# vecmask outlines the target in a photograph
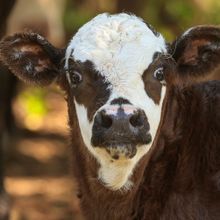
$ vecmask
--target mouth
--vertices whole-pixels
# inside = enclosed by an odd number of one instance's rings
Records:
[[[141,146],[149,144],[152,140],[152,138],[150,134],[148,134],[145,138],[145,140],[138,142],[121,142],[114,140],[109,141],[107,142],[103,142],[103,143],[93,147],[100,147],[105,149],[111,157],[111,158],[115,160],[124,159],[131,159],[136,155],[138,147]]]
[[[109,153],[112,158],[116,160],[124,158],[125,159],[130,159],[134,157],[136,155],[137,151],[137,146],[133,145],[134,144],[124,143],[112,143],[105,146],[106,151]]]

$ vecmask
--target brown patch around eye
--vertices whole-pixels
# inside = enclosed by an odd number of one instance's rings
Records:
[[[81,69],[83,80],[80,84],[74,91],[75,98],[77,102],[77,103],[81,104],[85,106],[88,112],[88,119],[91,121],[93,117],[95,112],[103,105],[107,102],[108,98],[109,98],[110,92],[108,88],[109,84],[105,82],[104,77],[97,73],[93,67],[92,63],[88,61],[81,63],[79,65]]]
[[[199,49],[200,47],[206,45],[204,44],[208,44],[208,41],[205,39],[197,39],[199,40],[195,40],[187,44],[187,45],[184,49],[184,56],[180,57],[180,58],[179,62],[187,64],[188,63],[192,64],[196,64],[197,63],[197,59],[199,51]]]
[[[145,90],[147,94],[155,103],[155,104],[159,104],[161,96],[161,92],[162,86],[160,82],[154,78],[153,74],[155,70],[155,67],[156,66],[152,65],[144,72],[143,77],[143,79],[145,87]]]

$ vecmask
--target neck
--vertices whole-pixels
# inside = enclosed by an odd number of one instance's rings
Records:
[[[99,166],[94,158],[86,153],[88,152],[83,152],[86,148],[82,145],[77,145],[78,150],[74,152],[74,167],[76,167],[76,173],[78,182],[80,187],[79,188],[81,196],[81,206],[83,211],[85,210],[84,214],[87,219],[95,219],[93,220],[104,219],[108,220],[112,219],[116,220],[127,219],[127,220],[131,219],[132,213],[134,208],[133,206],[135,197],[138,192],[139,186],[142,179],[145,165],[145,160],[141,160],[138,165],[138,169],[135,170],[131,178],[133,185],[129,190],[125,191],[121,190],[113,191],[102,184],[98,178],[98,174]],[[80,159],[80,164],[78,163]],[[74,142],[75,148],[76,146]]]

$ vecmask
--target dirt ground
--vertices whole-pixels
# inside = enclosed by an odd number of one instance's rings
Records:
[[[15,100],[13,108],[15,113],[17,122],[22,129],[28,129],[28,132],[22,131],[11,138],[9,146],[7,150],[6,169],[6,178],[5,183],[6,189],[9,194],[11,201],[11,215],[10,220],[82,220],[78,201],[76,197],[76,183],[71,173],[71,161],[70,148],[68,144],[67,112],[65,102],[61,94],[54,92],[49,92],[46,98],[46,102],[49,107],[49,111],[40,123],[33,124],[32,130],[30,133],[30,127],[26,121],[22,105],[19,100]]]

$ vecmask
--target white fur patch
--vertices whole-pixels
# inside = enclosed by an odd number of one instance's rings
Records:
[[[94,63],[96,69],[109,81],[115,86],[121,86],[121,82],[132,76],[137,74],[142,75],[143,71],[147,68],[152,61],[152,57],[156,51],[165,53],[166,49],[165,41],[160,34],[157,38],[154,34],[140,18],[123,13],[121,14],[114,15],[102,14],[97,16],[81,27],[71,41],[66,52],[66,65],[68,65],[68,59],[71,55],[76,60],[83,62],[88,60]]]
[[[116,98],[122,97],[128,100],[134,107],[144,110],[150,125],[150,133],[154,139],[159,124],[163,99],[165,92],[165,86],[162,87],[161,101],[159,105],[155,104],[153,100],[146,95],[142,75],[152,61],[155,52],[166,52],[166,47],[164,39],[161,35],[157,36],[152,32],[142,20],[134,16],[123,13],[111,16],[106,14],[99,15],[83,26],[79,30],[70,42],[66,52],[66,67],[68,67],[68,60],[70,56],[77,60],[83,62],[89,60],[94,64],[94,68],[110,83],[111,94],[107,103],[99,109],[109,109],[110,102]],[[150,148],[152,143],[138,147],[137,153],[132,159],[120,160],[112,162],[109,154],[104,149],[91,147],[92,128],[93,122],[89,122],[87,115],[87,110],[84,106],[80,105],[75,101],[76,110],[83,139],[86,146],[92,155],[97,159],[100,164],[98,176],[103,183],[112,190],[127,189],[132,186],[129,180],[134,168],[140,159],[147,153]]]

